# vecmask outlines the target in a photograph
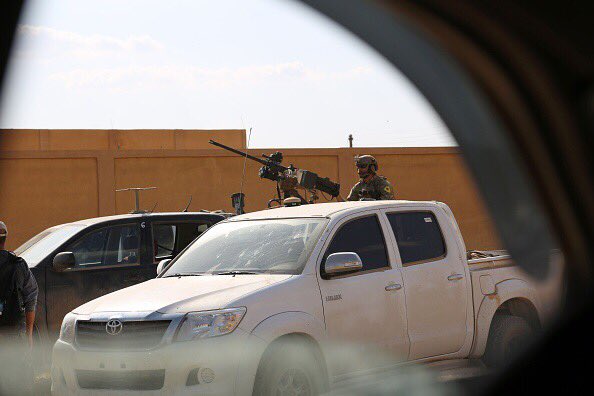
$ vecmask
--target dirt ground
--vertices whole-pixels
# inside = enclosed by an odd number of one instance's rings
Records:
[[[44,373],[40,375],[37,375],[35,379],[34,394],[37,396],[43,396],[50,395],[51,383],[51,378],[50,373]]]

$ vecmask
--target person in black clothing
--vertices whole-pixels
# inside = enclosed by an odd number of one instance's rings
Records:
[[[33,339],[32,335],[38,291],[38,287],[34,277],[24,259],[5,249],[5,245],[8,232],[6,225],[0,221],[0,394],[26,394],[31,392],[33,384],[33,375],[31,357],[31,351],[33,344]]]

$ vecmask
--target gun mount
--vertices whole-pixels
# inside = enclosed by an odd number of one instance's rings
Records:
[[[277,182],[277,196],[268,202],[268,208],[274,203],[281,205],[283,200],[290,197],[296,197],[300,199],[303,204],[314,203],[319,198],[317,191],[329,194],[332,200],[340,195],[340,184],[334,182],[327,178],[320,177],[315,173],[307,170],[296,168],[291,164],[287,167],[281,164],[283,160],[283,155],[280,151],[269,155],[262,154],[262,159],[212,140],[209,143],[246,158],[264,165],[259,170],[259,177]],[[306,191],[306,198],[299,194],[298,189]]]

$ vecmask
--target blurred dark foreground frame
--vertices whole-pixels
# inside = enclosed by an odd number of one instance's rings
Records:
[[[591,317],[593,256],[589,247],[594,245],[594,163],[593,159],[594,89],[593,3],[585,1],[565,2],[463,0],[454,2],[441,0],[394,1],[372,0],[301,0],[347,28],[376,50],[411,80],[437,111],[459,144],[465,159],[485,200],[504,243],[518,264],[537,279],[547,277],[549,250],[559,248],[564,252],[566,267],[566,305],[559,322],[530,353],[491,381],[480,380],[466,384],[469,392],[498,393],[502,391],[534,391],[541,387],[563,386],[568,390],[576,390],[587,381],[582,377],[576,378],[575,369],[588,367],[586,357],[593,351],[586,321]]]
[[[567,306],[564,317],[537,348],[483,388],[485,381],[467,384],[470,392],[532,391],[541,386],[563,385],[567,391],[576,390],[587,380],[568,374],[585,362],[592,349],[587,321],[591,316],[592,258],[589,246],[594,246],[593,138],[594,110],[594,26],[591,22],[594,5],[586,1],[566,2],[465,0],[454,2],[439,0],[398,1],[360,0],[301,0],[358,35],[407,76],[435,108],[458,142],[506,247],[525,270],[537,278],[546,277],[550,249],[562,248],[567,266]],[[11,0],[0,4],[0,76],[4,77],[10,48],[23,1]]]

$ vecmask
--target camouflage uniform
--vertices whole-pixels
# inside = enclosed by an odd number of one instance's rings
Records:
[[[348,201],[357,201],[361,198],[372,198],[378,200],[390,200],[395,199],[393,187],[389,181],[383,176],[374,175],[367,183],[361,180],[353,186],[347,198]]]

